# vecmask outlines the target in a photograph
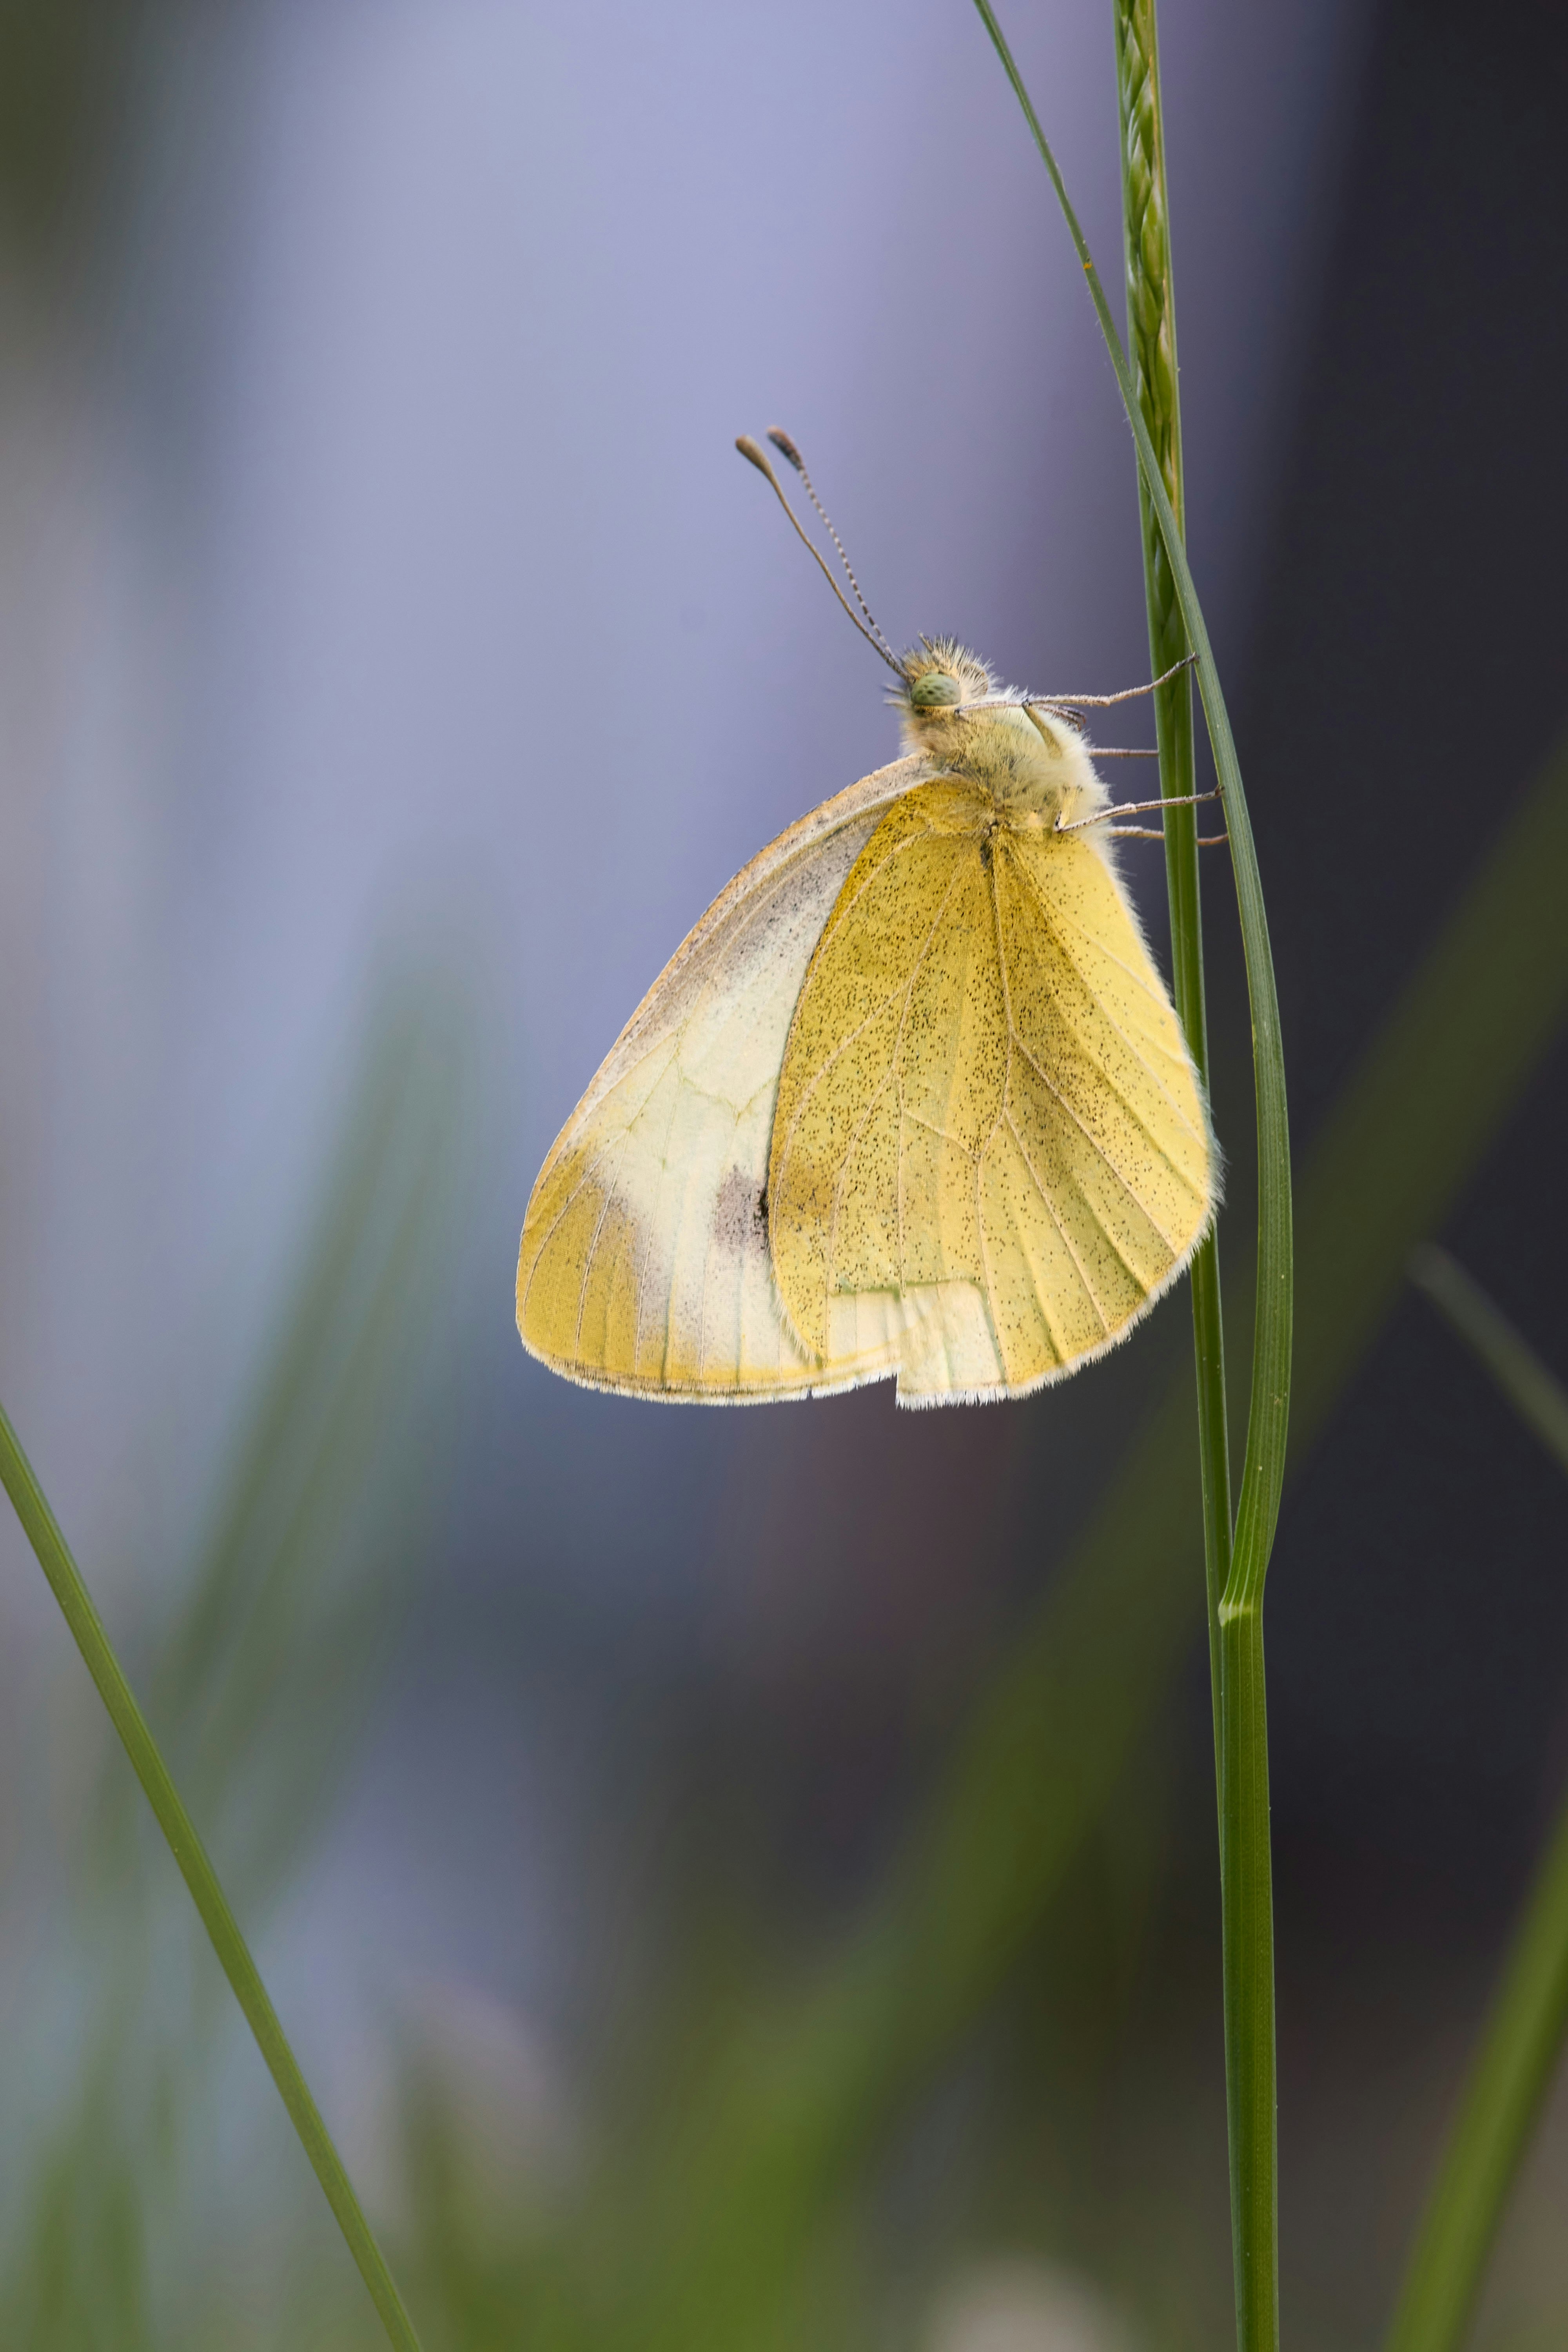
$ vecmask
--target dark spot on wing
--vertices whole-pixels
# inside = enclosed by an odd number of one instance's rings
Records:
[[[725,1175],[715,1202],[712,1228],[714,1248],[721,1256],[739,1257],[749,1252],[766,1251],[766,1187],[759,1196],[753,1178],[739,1168],[731,1168]]]

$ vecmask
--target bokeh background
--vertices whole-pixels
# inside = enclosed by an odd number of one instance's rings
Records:
[[[1093,2352],[1222,2341],[1229,2293],[1212,1775],[1190,1482],[1140,1433],[1190,1384],[1185,1295],[1071,1388],[993,1410],[898,1417],[889,1391],[742,1413],[656,1411],[573,1391],[522,1358],[511,1324],[517,1227],[546,1147],[651,975],[728,876],[796,814],[892,754],[879,675],[731,444],[776,420],[800,439],[889,634],[953,632],[1037,688],[1106,689],[1147,674],[1132,455],[1079,276],[979,22],[961,5],[539,9],[517,0],[5,0],[0,40],[0,1388],[147,1697],[432,2346],[907,2346],[923,2352]],[[1500,839],[1562,763],[1566,23],[1551,6],[1432,0],[1168,0],[1162,19],[1194,562],[1236,716],[1274,931],[1301,1165]],[[1286,2317],[1300,2347],[1374,2343],[1497,1960],[1568,1770],[1568,1492],[1427,1305],[1370,1274],[1357,1339],[1314,1392],[1270,1580]],[[372,2343],[360,2289],[11,1523],[0,1528],[0,2304],[6,2342],[53,2347]],[[1462,1147],[1441,1234],[1562,1371],[1566,1058],[1549,1007],[1530,1036],[1477,969],[1474,998],[1513,1075],[1482,1119],[1459,1060],[1423,1098]],[[1049,0],[1008,25],[1109,283],[1119,278],[1117,138],[1109,11]],[[1568,2105],[1555,2102],[1521,2187],[1479,2323],[1491,2346],[1558,2343],[1568,2322]],[[1232,1168],[1222,1259],[1239,1301],[1252,1251],[1247,1003],[1222,858],[1207,868],[1217,1123]],[[1414,1128],[1324,1211],[1344,1236],[1381,1227],[1430,1149]],[[1136,1491],[1145,1534],[1097,1584],[1093,1531]],[[1163,939],[1159,853],[1133,849],[1134,887]]]

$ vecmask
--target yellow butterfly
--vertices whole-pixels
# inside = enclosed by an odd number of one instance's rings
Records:
[[[999,689],[986,666],[951,641],[927,641],[900,659],[879,633],[844,560],[872,641],[897,674],[905,755],[827,801],[765,848],[712,904],[643,999],[548,1156],[525,1213],[517,1279],[518,1328],[530,1352],[573,1381],[626,1394],[722,1404],[823,1394],[895,1376],[899,1402],[916,1405],[1018,1396],[1071,1372],[1122,1339],[1187,1266],[1215,1211],[1218,1165],[1203,1088],[1114,862],[1110,803],[1068,705]],[[793,443],[771,434],[824,516]],[[739,444],[791,509],[760,446]]]

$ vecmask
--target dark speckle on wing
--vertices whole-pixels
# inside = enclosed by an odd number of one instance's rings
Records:
[[[719,1189],[713,1211],[713,1241],[716,1253],[722,1257],[737,1258],[749,1252],[767,1254],[765,1188],[760,1195],[755,1178],[738,1168],[729,1170]]]

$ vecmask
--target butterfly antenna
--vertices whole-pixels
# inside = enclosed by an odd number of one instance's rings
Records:
[[[838,533],[814,487],[798,447],[782,428],[773,427],[767,430],[767,438],[798,474],[807,495],[834,545],[856,600],[864,614],[867,628],[888,657],[902,674],[902,665],[898,663],[887,638],[876,622],[861,589]]]
[[[829,567],[801,525],[764,451],[752,436],[743,435],[737,438],[735,446],[768,480],[797,536],[818,566],[839,604],[858,631],[903,682],[905,671],[873,621],[868,629],[846,599]],[[864,600],[856,587],[855,593],[864,610]]]

